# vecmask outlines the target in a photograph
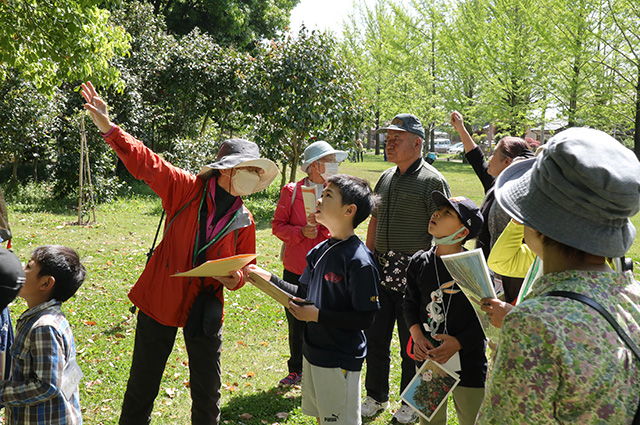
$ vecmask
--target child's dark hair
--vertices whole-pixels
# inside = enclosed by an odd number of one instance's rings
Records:
[[[361,178],[344,174],[339,174],[331,177],[327,180],[327,183],[332,183],[339,189],[342,199],[342,205],[354,204],[357,208],[356,212],[353,218],[353,227],[354,229],[369,216],[378,203],[379,197],[373,193],[371,187],[367,181]]]
[[[53,276],[55,280],[52,297],[61,302],[64,302],[74,295],[85,279],[86,271],[77,253],[74,249],[60,245],[49,245],[36,248],[32,254],[32,258],[40,267],[39,276]]]

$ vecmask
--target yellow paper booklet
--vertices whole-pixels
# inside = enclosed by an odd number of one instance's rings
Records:
[[[257,257],[257,254],[242,254],[216,260],[211,260],[204,263],[203,264],[188,271],[172,275],[172,277],[200,277],[223,276],[228,275],[230,271],[240,270]]]
[[[265,293],[282,305],[287,308],[289,307],[289,300],[292,296],[278,287],[274,285],[270,282],[264,279],[255,273],[250,273],[250,278],[254,281],[250,283],[252,283],[258,288]]]

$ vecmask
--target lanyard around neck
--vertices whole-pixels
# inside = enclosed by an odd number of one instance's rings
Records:
[[[203,236],[206,240],[206,230],[202,231],[202,227],[206,228],[207,213],[206,202],[207,185],[205,185],[201,199],[199,209],[199,225],[201,226],[196,233],[196,238],[192,263],[192,266],[195,267],[197,262],[198,256],[201,254],[221,238],[240,212],[239,208],[230,220],[221,231],[212,238],[212,240],[205,244],[202,248],[198,248],[200,244],[200,236],[203,232]],[[203,212],[203,205],[204,207],[204,215]]]

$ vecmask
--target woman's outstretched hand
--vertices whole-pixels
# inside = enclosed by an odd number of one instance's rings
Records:
[[[83,83],[81,92],[86,102],[84,106],[90,113],[94,123],[102,133],[108,133],[114,125],[109,119],[107,109],[107,105],[100,97],[90,81]]]

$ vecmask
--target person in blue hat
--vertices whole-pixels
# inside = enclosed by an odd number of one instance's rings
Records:
[[[302,186],[315,187],[317,195],[321,194],[327,183],[327,179],[338,172],[338,164],[346,159],[347,152],[336,150],[326,141],[317,141],[312,143],[305,149],[301,169],[308,176],[295,183],[289,183],[282,188],[280,197],[271,224],[273,234],[283,242],[282,262],[284,267],[283,279],[290,284],[298,286],[302,285],[299,281],[306,265],[306,255],[312,248],[330,237],[330,232],[326,227],[317,223],[314,213],[306,215],[302,192]],[[288,324],[288,332],[290,355],[288,362],[288,375],[279,381],[279,385],[284,387],[299,384],[302,376],[302,355],[303,333],[305,323],[296,319],[285,307],[285,312]]]
[[[586,128],[571,128],[552,137],[537,157],[510,165],[496,180],[495,194],[497,202],[515,220],[524,225],[524,238],[529,248],[543,260],[543,275],[535,281],[524,299],[504,317],[497,354],[477,423],[482,424],[621,424],[640,423],[640,408],[640,286],[631,272],[616,272],[608,266],[607,258],[623,257],[634,242],[636,231],[630,220],[640,209],[640,163],[632,151],[604,132]]]

